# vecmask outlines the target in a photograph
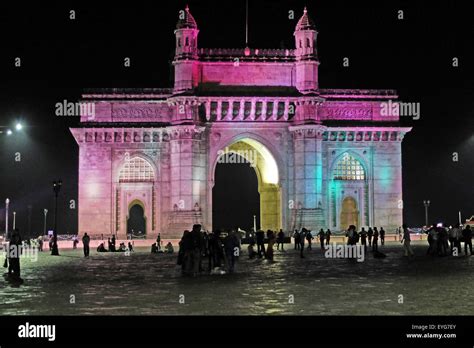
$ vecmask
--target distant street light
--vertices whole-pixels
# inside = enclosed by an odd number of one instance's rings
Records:
[[[21,123],[17,123],[15,127],[16,129],[16,130],[20,131],[23,127]]]
[[[55,210],[54,223],[53,240],[51,252],[51,255],[59,255],[58,247],[57,242],[57,207],[58,195],[61,189],[62,183],[61,179],[53,182],[53,191],[55,195]]]
[[[5,242],[8,238],[8,213],[10,200],[8,198],[5,200],[6,208],[6,218],[5,222],[6,220],[5,235]]]
[[[430,200],[424,200],[423,203],[425,207],[425,226],[428,226],[428,209],[430,205]]]
[[[15,230],[16,226],[16,212],[13,212],[13,230]]]
[[[9,128],[6,133],[7,135],[11,135],[12,133],[12,132]]]
[[[44,231],[43,236],[46,236],[46,230],[47,216],[48,210],[46,209],[44,209]]]

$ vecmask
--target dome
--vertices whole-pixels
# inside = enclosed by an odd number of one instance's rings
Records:
[[[197,29],[197,25],[195,20],[191,13],[190,13],[188,5],[186,5],[184,16],[185,17],[179,19],[176,26],[177,29],[189,28],[190,29]],[[181,13],[180,16],[181,17]]]
[[[309,16],[307,12],[307,8],[305,6],[303,16],[300,18],[296,26],[296,31],[307,30],[316,30],[315,24]]]

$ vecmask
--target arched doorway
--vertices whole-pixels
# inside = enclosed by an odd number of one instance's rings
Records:
[[[221,164],[228,164],[230,168],[234,168],[236,173],[232,176],[234,179],[227,183],[228,189],[237,188],[242,184],[241,180],[246,180],[245,186],[256,179],[257,183],[257,189],[253,188],[252,198],[259,196],[259,204],[255,204],[249,202],[240,204],[233,213],[242,212],[246,217],[245,223],[237,227],[248,226],[253,227],[253,215],[257,215],[257,228],[277,230],[281,228],[281,190],[279,180],[279,173],[276,161],[268,148],[258,141],[250,138],[244,138],[234,142],[222,149],[218,151],[218,155],[214,169],[214,187],[218,187],[221,183],[222,178],[217,175],[217,170]],[[246,174],[237,175],[239,166],[246,166]],[[229,201],[234,198],[228,192],[224,198]],[[213,207],[213,215],[218,213],[218,209]],[[259,213],[254,210],[259,205]],[[216,222],[216,217],[213,216],[212,221]],[[213,223],[213,228],[218,228]],[[219,202],[214,202],[213,196],[213,205]]]
[[[215,184],[212,190],[212,200],[213,204],[212,217],[213,228],[224,230],[238,228],[248,231],[253,227],[253,217],[255,214],[257,229],[260,225],[260,195],[258,191],[258,179],[255,171],[240,155],[236,163],[218,163],[215,172]]]
[[[340,220],[340,225],[343,230],[345,230],[351,225],[355,225],[358,229],[359,225],[359,216],[358,218],[359,213],[357,207],[357,203],[355,199],[351,197],[347,197],[343,199],[342,204]]]
[[[130,204],[127,222],[127,235],[132,234],[132,237],[137,238],[146,238],[146,221],[145,212],[143,206],[140,202],[135,201]]]

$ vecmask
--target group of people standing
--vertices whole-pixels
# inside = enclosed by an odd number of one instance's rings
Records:
[[[427,252],[428,255],[439,256],[454,255],[458,255],[462,253],[462,248],[461,243],[464,243],[464,252],[467,257],[469,251],[472,256],[472,229],[468,224],[463,230],[460,224],[457,224],[452,227],[447,228],[442,226],[441,223],[435,226],[431,226],[423,231],[428,234],[428,242],[429,246]]]
[[[382,246],[385,244],[385,230],[381,226],[379,231],[377,227],[368,227],[367,232],[363,226],[360,232],[356,232],[355,226],[352,225],[345,234],[348,238],[348,244],[355,245],[360,241],[362,246],[363,244],[366,251],[367,250],[367,246],[373,250],[371,251],[378,251],[378,247],[379,239]]]
[[[185,230],[179,244],[179,251],[177,264],[181,266],[183,275],[197,276],[199,273],[204,271],[203,262],[207,257],[208,265],[207,271],[212,272],[216,270],[222,271],[223,265],[230,274],[234,272],[236,262],[240,254],[241,245],[240,241],[240,237],[236,231],[230,230],[224,238],[221,237],[221,233],[218,229],[211,234],[201,230],[201,224],[195,224],[191,231]]]

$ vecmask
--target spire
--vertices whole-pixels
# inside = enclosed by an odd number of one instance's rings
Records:
[[[299,20],[296,26],[296,31],[309,30],[316,30],[315,24],[309,16],[307,12],[307,9],[305,5],[302,17]]]
[[[180,10],[179,19],[176,26],[177,29],[189,28],[190,29],[197,29],[197,25],[195,20],[191,13],[190,12],[189,7],[190,6],[186,5],[184,13],[183,14]]]

